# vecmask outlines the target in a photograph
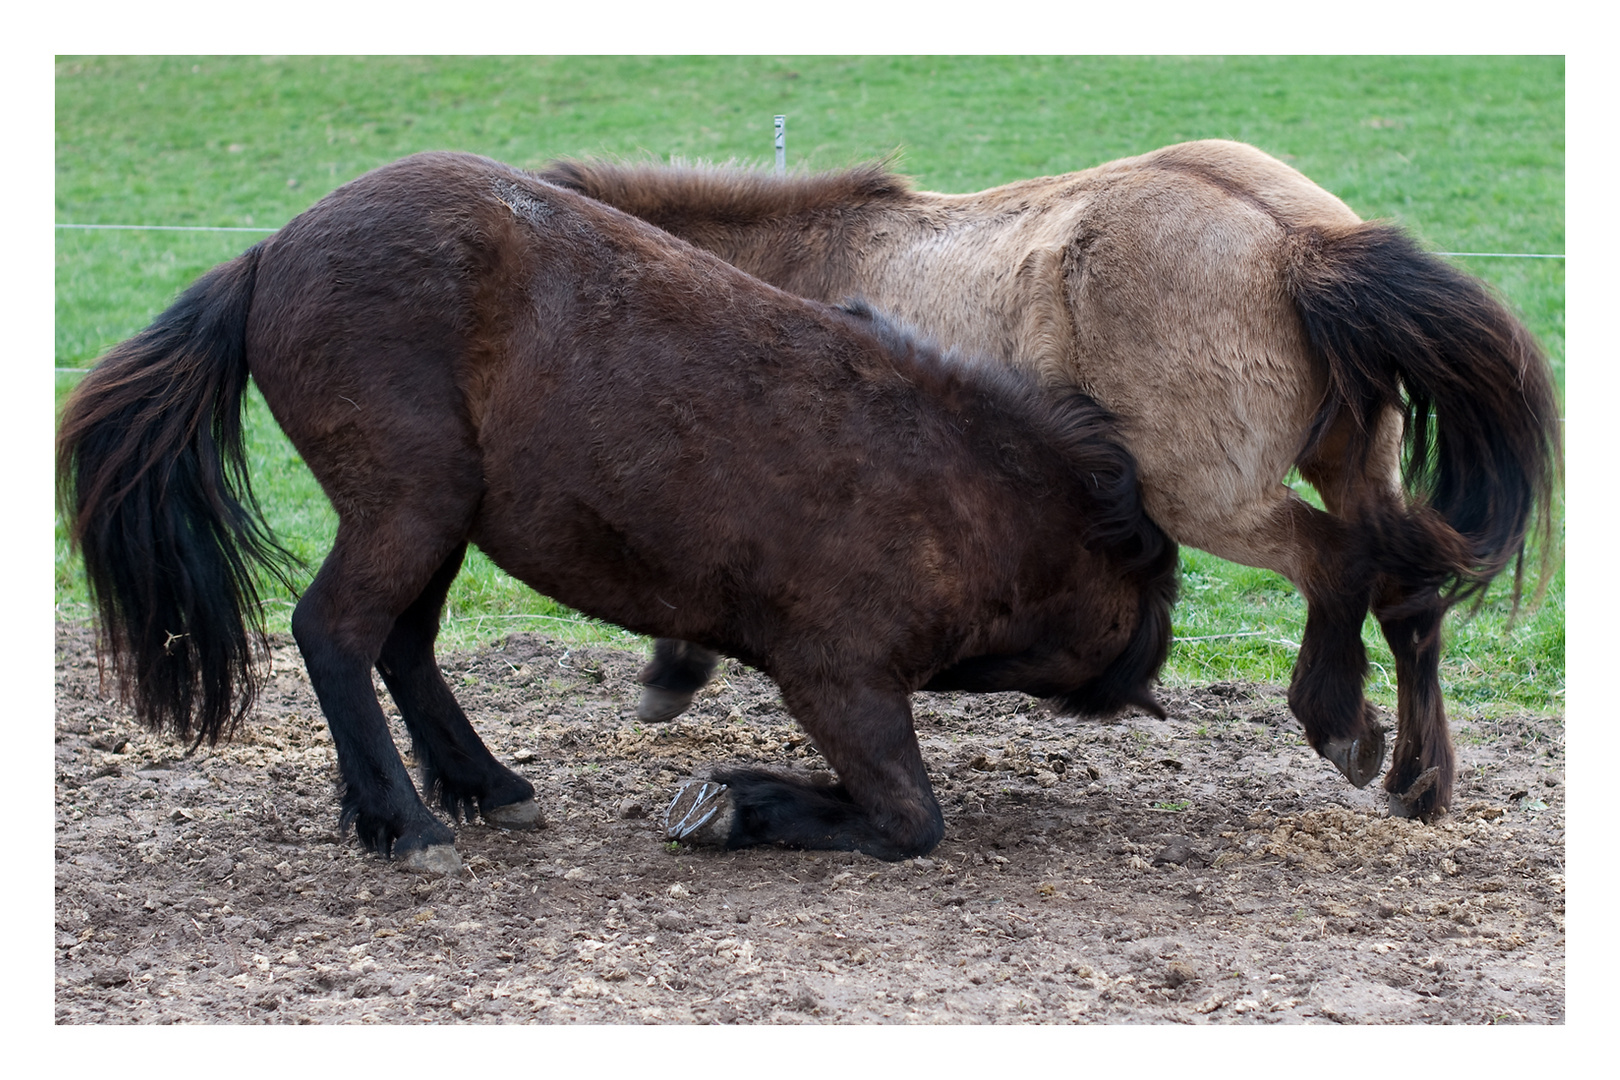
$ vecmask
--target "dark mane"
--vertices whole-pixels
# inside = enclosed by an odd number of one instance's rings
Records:
[[[1022,366],[993,363],[939,346],[931,337],[879,311],[863,299],[853,298],[836,306],[882,345],[898,370],[930,397],[942,401],[959,400],[980,425],[980,438],[1018,446],[1042,443],[1058,450],[1076,487],[1088,493],[1088,525],[1092,538],[1131,571],[1149,570],[1159,563],[1168,540],[1143,512],[1137,465],[1119,433],[1119,420],[1107,409],[1078,387],[1044,388],[1034,374]]]
[[[762,169],[731,165],[661,165],[593,160],[562,159],[534,174],[537,178],[602,201],[635,216],[674,229],[670,223],[690,216],[730,224],[755,223],[779,216],[809,214],[827,210],[842,211],[900,200],[911,192],[910,180],[890,171],[886,162],[871,162],[848,169],[823,172],[778,174]]]

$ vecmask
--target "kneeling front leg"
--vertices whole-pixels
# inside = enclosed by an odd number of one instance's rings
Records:
[[[924,769],[905,693],[860,692],[831,702],[810,702],[794,710],[841,780],[829,785],[756,769],[720,769],[705,780],[684,785],[666,813],[665,824],[669,839],[737,848],[760,845],[858,851],[892,862],[931,852],[944,835],[943,817]]]

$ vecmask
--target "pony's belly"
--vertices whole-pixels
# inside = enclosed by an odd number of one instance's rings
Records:
[[[531,512],[520,515],[508,513],[494,519],[480,514],[471,539],[502,570],[539,593],[583,613],[639,633],[695,640],[707,636],[713,620],[701,595],[666,569],[662,558],[596,512],[575,504],[568,513],[555,512],[556,506],[529,504]]]

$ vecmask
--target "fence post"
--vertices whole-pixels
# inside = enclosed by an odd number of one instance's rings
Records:
[[[776,172],[785,174],[785,115],[775,115],[774,120],[774,141],[776,160]]]

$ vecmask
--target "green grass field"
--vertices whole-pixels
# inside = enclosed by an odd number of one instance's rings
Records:
[[[118,58],[59,58],[56,71],[56,220],[60,223],[197,225],[275,228],[344,181],[405,154],[426,149],[464,149],[528,167],[570,154],[769,162],[773,113],[785,113],[791,166],[827,169],[888,154],[925,189],[966,192],[1025,177],[1069,171],[1187,139],[1214,137],[1246,140],[1294,165],[1363,215],[1398,221],[1439,252],[1564,252],[1564,67],[1561,57],[959,58]],[[78,369],[145,324],[199,273],[253,243],[254,233],[57,231],[55,366]],[[1243,679],[1286,681],[1304,625],[1304,603],[1284,579],[1186,550],[1177,628],[1179,641],[1164,675],[1172,683]],[[1560,557],[1542,603],[1510,624],[1506,581],[1498,583],[1477,618],[1452,617],[1442,678],[1449,700],[1469,710],[1564,708],[1564,579]],[[570,637],[634,641],[533,595],[474,553],[452,592],[445,638],[458,645],[528,628]],[[255,487],[278,534],[314,568],[328,547],[336,519],[291,447],[254,400],[249,424]],[[1468,258],[1457,262],[1494,285],[1543,342],[1563,385],[1564,266],[1561,260]],[[61,616],[87,616],[84,588],[57,522],[56,597]],[[1374,699],[1393,704],[1393,666],[1374,623],[1367,623]],[[285,629],[292,597],[273,593],[267,611],[271,629]],[[57,405],[76,377],[57,375]]]

